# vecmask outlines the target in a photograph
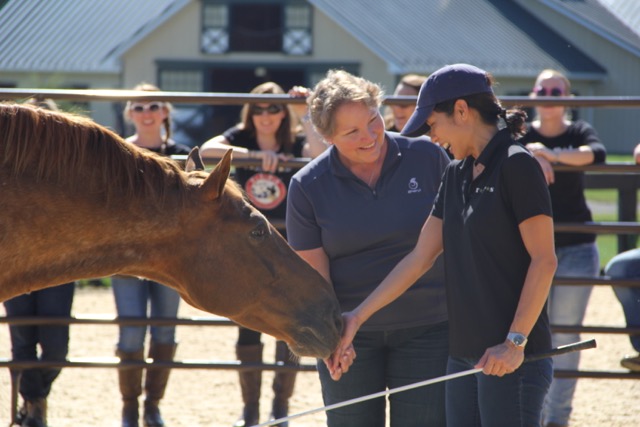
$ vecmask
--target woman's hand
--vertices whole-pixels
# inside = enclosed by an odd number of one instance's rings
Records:
[[[293,98],[307,98],[311,94],[311,90],[305,87],[301,86],[295,86],[287,93]],[[290,107],[298,117],[301,121],[307,114],[308,108],[306,103],[291,103]]]
[[[256,153],[254,157],[262,159],[262,170],[266,172],[275,173],[277,170],[278,165],[280,161],[285,161],[289,160],[293,156],[282,153],[278,153],[274,151],[270,150],[260,150],[262,151],[253,152],[251,153]]]
[[[552,163],[558,163],[558,153],[555,151],[547,147],[543,144],[539,142],[534,142],[526,144],[526,148],[533,153],[536,158],[541,157]]]
[[[343,320],[343,325],[342,337],[338,346],[329,358],[324,360],[332,379],[338,381],[344,373],[348,372],[349,368],[356,357],[356,354],[352,342],[360,326],[360,323],[355,315],[351,312],[347,312],[342,314]]]
[[[555,173],[553,169],[552,164],[545,157],[533,155],[540,165],[544,175],[547,185],[552,185],[555,181]]]
[[[524,361],[524,348],[520,348],[509,342],[506,342],[487,349],[484,354],[475,366],[475,368],[482,368],[485,375],[493,375],[501,377],[507,374],[513,373]]]

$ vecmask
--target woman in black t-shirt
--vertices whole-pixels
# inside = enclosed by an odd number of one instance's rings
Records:
[[[606,150],[592,126],[583,120],[573,121],[568,117],[566,106],[536,106],[536,118],[529,126],[527,132],[520,141],[532,152],[544,171],[551,198],[554,223],[571,222],[579,223],[592,221],[592,215],[585,199],[584,172],[554,172],[551,164],[582,165],[605,162]],[[556,275],[560,277],[598,277],[600,268],[599,256],[595,234],[585,233],[556,233],[554,237],[558,264]],[[568,325],[580,325],[584,317],[592,286],[553,286],[549,298],[549,316],[551,324]],[[568,426],[572,407],[571,403],[577,383],[575,378],[560,379],[555,378],[546,399],[544,413],[546,418],[545,425],[554,426]],[[530,97],[549,96],[571,96],[570,81],[560,72],[548,69],[539,73]],[[554,369],[577,370],[580,358],[579,352],[554,357]],[[556,348],[579,340],[579,333],[553,333],[553,344]]]
[[[313,157],[323,151],[325,146],[306,118],[306,104],[297,104],[290,106],[286,104],[248,103],[241,109],[241,122],[201,145],[202,157],[220,157],[231,147],[235,158],[261,159],[261,166],[236,168],[234,178],[244,189],[251,203],[269,219],[285,220],[287,189],[291,178],[296,171],[280,166],[280,162],[295,157]],[[262,370],[241,370],[239,374],[244,407],[243,412],[234,425],[239,427],[259,424],[259,404]],[[288,402],[293,392],[296,375],[295,371],[283,372],[277,371],[273,383],[274,396],[271,415],[272,419],[286,417],[288,413]],[[244,363],[258,363],[262,361],[263,346],[260,332],[240,327],[236,350],[237,358]],[[296,359],[283,341],[277,341],[275,361],[294,365]],[[283,89],[275,83],[267,82],[254,87],[251,94],[284,94]],[[298,97],[307,97],[307,89],[295,86],[289,94]],[[306,139],[299,131],[303,128]]]

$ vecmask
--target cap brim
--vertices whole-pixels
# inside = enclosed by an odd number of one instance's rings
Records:
[[[416,108],[416,109],[402,130],[400,135],[411,137],[415,137],[422,136],[430,130],[430,126],[426,122],[427,119],[431,114],[433,110],[434,106],[427,106],[422,108]]]

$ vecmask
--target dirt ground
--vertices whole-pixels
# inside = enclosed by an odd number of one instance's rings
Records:
[[[165,398],[160,407],[169,427],[230,426],[236,418],[241,408],[240,394],[236,371],[179,369],[172,372]],[[120,404],[116,372],[111,369],[93,369],[69,368],[63,371],[54,385],[49,401],[49,423],[51,427],[79,426],[90,427],[118,426]],[[574,409],[571,426],[635,427],[640,425],[640,381],[631,380],[580,379],[574,402]],[[200,327],[182,326],[177,330],[179,345],[176,358],[180,360],[199,361],[234,361],[235,327]],[[71,328],[70,358],[83,358],[112,357],[117,335],[117,326],[75,325]],[[633,350],[625,335],[583,335],[582,339],[597,338],[599,348],[584,351],[581,364],[582,370],[620,370],[619,359]],[[585,324],[594,325],[625,326],[622,311],[610,288],[597,286],[592,295]],[[115,314],[115,309],[111,290],[90,288],[77,291],[73,309],[75,315]],[[319,383],[315,372],[303,372],[298,375],[295,394],[291,402],[291,413],[304,412],[322,406]],[[0,373],[0,426],[9,425],[10,397],[10,383],[8,369]],[[270,404],[272,372],[265,372],[263,376],[261,421],[267,419]],[[291,427],[319,427],[324,425],[324,413],[316,413],[290,422]],[[7,327],[0,327],[0,358],[10,358],[10,347]],[[211,316],[182,303],[180,317]],[[274,339],[264,336],[266,362],[273,362]],[[302,363],[311,364],[314,360],[303,358]],[[5,315],[1,307],[0,314]]]

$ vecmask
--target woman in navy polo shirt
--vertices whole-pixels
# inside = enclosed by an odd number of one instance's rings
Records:
[[[287,232],[290,245],[332,284],[343,311],[354,309],[416,244],[419,232],[433,204],[443,172],[449,161],[444,151],[426,138],[407,138],[385,130],[380,108],[382,92],[378,85],[343,71],[332,70],[316,86],[307,101],[312,122],[331,147],[299,171],[291,180],[287,208]],[[333,381],[324,363],[319,360],[318,367],[324,401],[326,405],[444,375],[448,354],[448,330],[442,261],[431,272],[415,280],[415,285],[401,297],[366,322],[352,341],[359,357],[339,381]],[[390,427],[445,426],[444,384],[407,391],[390,397]],[[328,427],[385,427],[385,398],[378,398],[348,407],[327,412]]]
[[[368,298],[350,313],[345,313],[344,341],[328,363],[332,371],[345,362],[342,352],[359,326],[374,313],[398,297],[432,266],[437,256],[444,251],[446,284],[450,330],[450,351],[447,372],[454,373],[481,367],[484,372],[448,381],[446,387],[446,413],[448,426],[539,426],[543,402],[552,378],[552,363],[550,358],[523,364],[525,355],[548,351],[552,345],[546,307],[547,298],[557,263],[554,247],[551,205],[548,189],[540,166],[525,148],[513,140],[524,131],[525,113],[519,110],[504,111],[493,92],[491,77],[484,71],[468,64],[455,64],[440,69],[432,74],[422,87],[415,112],[401,133],[411,136],[429,131],[434,142],[449,146],[456,159],[447,168],[432,212],[424,224],[416,246],[394,269]],[[501,130],[498,125],[501,117],[507,126]]]

